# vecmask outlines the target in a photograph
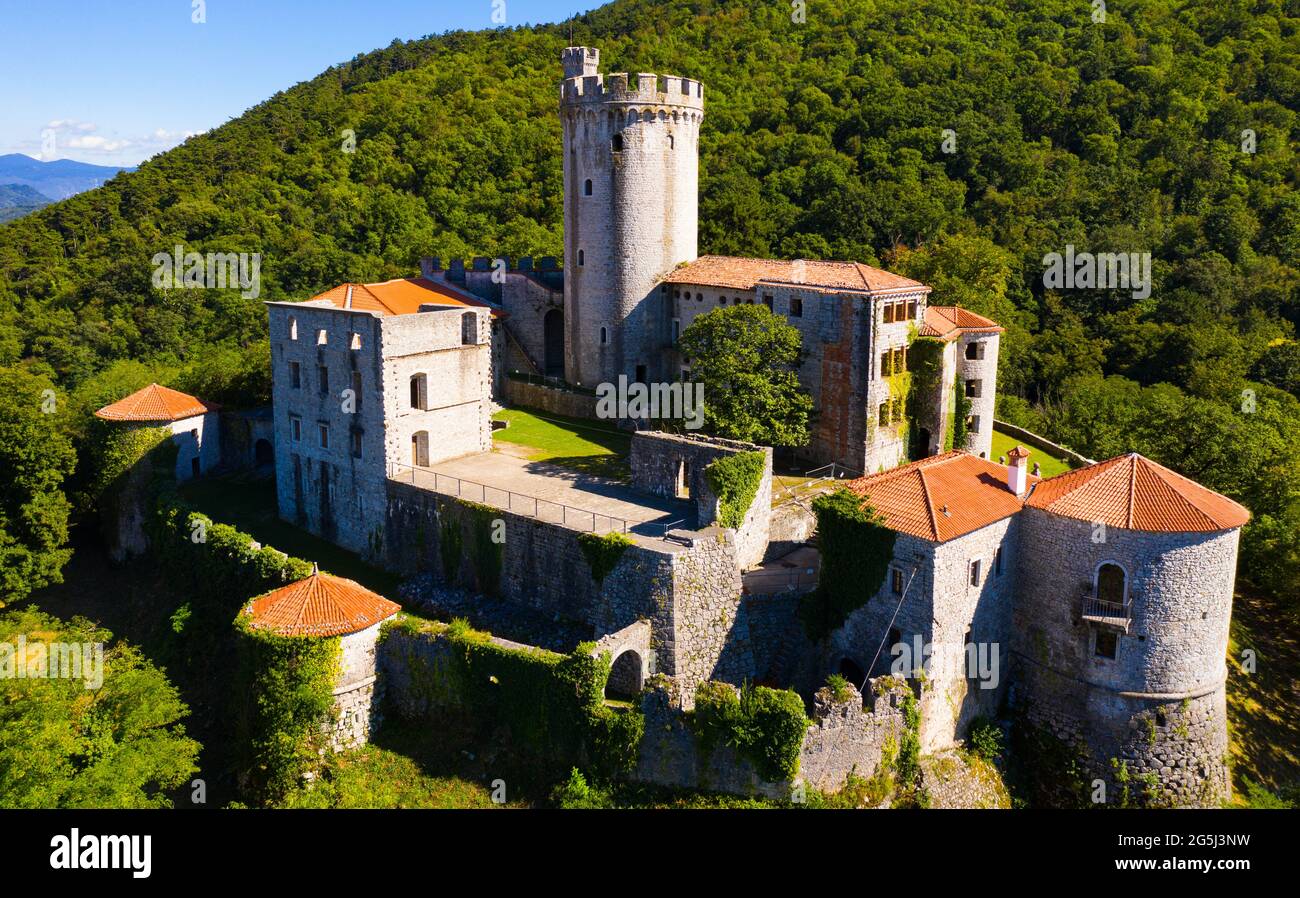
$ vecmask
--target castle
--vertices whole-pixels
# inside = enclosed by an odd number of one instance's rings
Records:
[[[420,277],[337,287],[302,303],[270,302],[276,481],[281,516],[405,575],[420,574],[577,623],[614,659],[614,679],[636,693],[653,670],[671,682],[674,708],[689,709],[691,689],[705,680],[770,682],[809,695],[834,672],[864,687],[888,671],[898,646],[922,645],[935,656],[976,646],[998,650],[995,683],[975,682],[968,669],[907,668],[920,699],[922,747],[931,752],[955,743],[974,719],[1012,709],[1083,753],[1094,776],[1114,783],[1117,764],[1162,786],[1176,804],[1213,804],[1227,793],[1224,665],[1242,507],[1138,455],[1123,456],[1042,480],[1030,472],[1026,449],[994,462],[991,447],[1000,326],[963,308],[929,306],[927,286],[859,263],[761,260],[696,255],[698,142],[704,87],[684,77],[599,75],[597,50],[577,47],[563,53],[564,269],[553,260],[422,261]],[[632,436],[631,485],[604,483],[491,453],[493,399],[582,414],[590,387],[623,377],[640,383],[690,380],[690,361],[676,352],[676,338],[700,313],[739,303],[763,303],[802,334],[799,380],[815,399],[816,418],[806,458],[863,474],[847,486],[877,510],[895,536],[887,575],[828,637],[811,641],[795,612],[810,579],[782,580],[781,557],[808,539],[806,507],[772,509],[772,450],[708,437],[639,431]],[[756,452],[762,463],[749,507],[727,512],[705,472],[725,459]],[[589,568],[578,534],[611,530],[627,533],[633,544],[599,580]],[[459,550],[486,506],[507,534],[493,566]],[[820,786],[833,785],[875,755],[848,736],[853,752],[819,756]],[[898,714],[873,684],[875,709],[852,714]],[[908,389],[915,393],[911,429],[905,424]],[[552,378],[541,387],[518,373]]]

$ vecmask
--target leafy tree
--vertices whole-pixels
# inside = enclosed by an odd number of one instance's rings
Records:
[[[190,713],[167,678],[133,647],[122,643],[108,645],[111,634],[78,617],[68,623],[30,608],[0,615],[0,644],[25,647],[25,658],[14,652],[0,654],[0,665],[26,664],[29,677],[17,678],[11,672],[0,678],[0,806],[12,808],[132,808],[171,807],[166,791],[180,786],[195,770],[199,744],[187,737],[179,721]],[[55,644],[92,647],[77,677],[30,676],[43,656],[50,672],[48,646]],[[93,659],[96,644],[102,646],[102,669]]]
[[[796,370],[801,346],[800,332],[760,303],[717,308],[696,318],[680,336],[679,349],[691,366],[692,375],[705,384],[705,427],[719,436],[776,446],[798,446],[808,442],[812,398],[800,389]]]
[[[61,570],[72,554],[66,546],[70,505],[60,487],[74,466],[72,445],[59,426],[58,397],[49,381],[14,368],[0,369],[0,606],[26,597],[33,590],[62,581]]]

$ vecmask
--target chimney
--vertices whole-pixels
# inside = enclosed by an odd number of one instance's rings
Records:
[[[1027,490],[1027,479],[1028,475],[1027,462],[1030,452],[1022,446],[1016,445],[1008,454],[1010,460],[1007,468],[1008,486],[1017,497],[1023,497]]]

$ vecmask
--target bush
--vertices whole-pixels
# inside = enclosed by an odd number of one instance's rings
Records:
[[[602,535],[591,533],[582,533],[578,535],[579,546],[590,568],[593,580],[599,585],[617,565],[627,548],[633,545],[633,541],[621,532],[612,531]]]
[[[802,700],[792,690],[778,690],[747,684],[737,693],[733,687],[723,683],[707,682],[697,686],[692,724],[702,750],[706,755],[721,744],[729,745],[753,764],[759,776],[770,783],[791,779],[798,773],[799,755],[808,724]]]
[[[967,745],[972,753],[986,761],[993,762],[1000,757],[1003,747],[1003,734],[1001,729],[995,722],[983,717],[978,717],[971,723],[967,740]]]
[[[718,521],[723,528],[739,529],[758,492],[766,466],[766,454],[760,451],[750,451],[720,457],[706,467],[704,473],[706,481],[718,500]]]

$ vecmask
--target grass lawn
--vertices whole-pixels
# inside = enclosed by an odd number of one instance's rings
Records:
[[[499,443],[509,443],[532,450],[527,456],[530,460],[547,462],[584,473],[625,480],[629,477],[627,458],[630,451],[630,434],[597,422],[570,418],[522,409],[502,409],[493,420],[509,422],[509,426],[494,432],[494,440]]]
[[[1273,791],[1300,789],[1300,717],[1295,710],[1300,689],[1300,631],[1294,616],[1279,608],[1279,598],[1242,592],[1235,595],[1228,655],[1227,706],[1234,794],[1237,803],[1242,803],[1252,782]],[[1247,672],[1245,651],[1253,653],[1254,673]]]
[[[1031,471],[1033,462],[1038,462],[1041,466],[1041,475],[1046,478],[1071,470],[1070,464],[1062,457],[1051,455],[1038,448],[1026,446],[1032,452],[1029,459]],[[1019,443],[1016,439],[995,429],[992,436],[992,443],[990,458],[995,461],[1000,456],[1004,456]]]
[[[398,577],[366,563],[359,556],[278,518],[275,480],[242,474],[203,478],[185,484],[179,489],[183,498],[216,522],[231,525],[253,537],[257,541],[293,556],[318,563],[322,570],[358,582],[370,589],[396,601]]]

